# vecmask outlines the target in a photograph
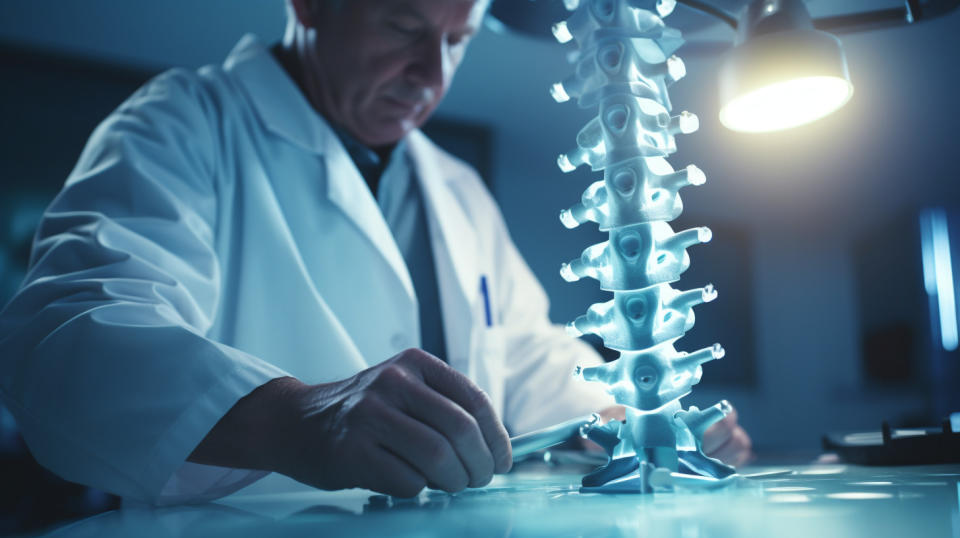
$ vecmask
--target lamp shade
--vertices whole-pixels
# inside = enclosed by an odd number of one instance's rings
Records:
[[[821,118],[842,107],[852,96],[853,91],[842,46],[837,37],[813,28],[802,2],[777,2],[761,1],[752,5],[745,15],[739,45],[731,51],[722,64],[719,76],[721,105],[720,122],[732,130],[746,132],[767,132],[795,127]],[[784,13],[772,10],[774,3],[778,7],[796,7]],[[756,12],[769,15],[757,17]]]

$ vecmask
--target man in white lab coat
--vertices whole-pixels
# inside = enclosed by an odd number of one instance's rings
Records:
[[[472,169],[439,149],[417,130],[439,103],[487,6],[485,0],[290,0],[288,28],[282,45],[270,51],[252,37],[243,38],[222,66],[165,72],[138,91],[96,129],[65,186],[41,220],[25,285],[0,316],[0,391],[37,459],[64,478],[151,503],[194,502],[233,493],[274,471],[321,489],[361,487],[408,497],[428,485],[450,491],[479,486],[510,467],[509,436],[603,408],[613,403],[598,387],[571,379],[573,366],[599,363],[596,353],[549,323],[545,294],[511,242],[498,208]],[[719,456],[735,461],[749,452],[749,440],[733,419],[722,422],[707,443],[720,447]]]

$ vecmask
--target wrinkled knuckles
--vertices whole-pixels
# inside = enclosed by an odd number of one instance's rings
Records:
[[[468,440],[473,434],[479,430],[479,424],[473,417],[467,414],[459,414],[454,422],[451,433],[455,438],[457,440]]]
[[[391,383],[401,383],[407,380],[410,376],[405,367],[397,362],[391,362],[383,367],[380,371],[380,375],[377,376],[377,381]]]
[[[376,391],[369,388],[365,388],[348,398],[342,410],[344,415],[349,416],[363,415],[377,407],[378,401],[378,396]]]
[[[492,409],[492,404],[489,398],[485,392],[471,385],[469,393],[465,402],[465,409],[472,415],[479,418],[488,418]]]
[[[425,457],[432,467],[441,469],[446,468],[450,468],[453,461],[456,458],[449,446],[445,441],[426,441],[422,448]]]
[[[409,348],[399,353],[396,357],[395,361],[413,365],[420,365],[431,362],[431,360],[437,360],[423,350],[418,348]]]
[[[387,364],[379,371],[376,379],[373,384],[378,388],[387,388],[396,387],[397,385],[404,384],[409,380],[410,376],[405,367],[396,362]]]

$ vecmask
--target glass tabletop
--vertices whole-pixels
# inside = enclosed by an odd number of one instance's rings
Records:
[[[414,499],[397,499],[362,490],[324,491],[233,497],[207,505],[150,509],[127,509],[111,512],[58,529],[47,536],[385,536],[408,537],[433,536],[522,537],[726,537],[773,536],[778,537],[885,536],[960,537],[960,465],[905,467],[865,467],[844,465],[742,468],[744,477],[722,490],[662,492],[650,495],[579,493],[580,469],[528,464],[509,474],[496,477],[489,486],[453,494],[427,490]]]

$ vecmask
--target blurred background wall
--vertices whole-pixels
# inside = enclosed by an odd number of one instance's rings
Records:
[[[927,206],[957,207],[960,182],[956,172],[960,29],[960,12],[922,25],[843,36],[856,94],[843,110],[809,126],[777,134],[743,135],[729,132],[717,122],[716,77],[720,56],[699,49],[685,58],[689,75],[671,89],[674,106],[700,115],[701,131],[678,139],[679,152],[670,159],[676,168],[694,162],[708,173],[707,185],[683,191],[685,211],[674,228],[708,225],[715,231],[713,243],[690,249],[693,265],[678,287],[716,283],[720,300],[697,309],[697,326],[681,343],[684,350],[718,341],[728,349],[728,358],[706,366],[703,381],[688,401],[704,406],[726,397],[735,404],[760,453],[816,453],[822,432],[877,428],[882,419],[898,424],[937,423],[933,399],[934,359],[957,362],[957,352],[937,351],[921,275],[918,212]],[[0,239],[0,302],[5,303],[21,280],[35,222],[68,173],[95,124],[149,76],[172,66],[196,67],[221,61],[243,34],[252,31],[268,43],[280,38],[284,17],[282,0],[243,2],[228,0],[144,2],[97,0],[51,4],[10,0],[0,3],[0,193]],[[598,176],[580,170],[565,176],[554,166],[557,153],[572,148],[576,133],[591,114],[570,103],[554,104],[546,89],[570,71],[560,44],[486,29],[475,39],[433,128],[480,167],[503,210],[515,240],[552,298],[551,317],[560,324],[570,320],[592,303],[609,299],[591,280],[568,285],[558,276],[559,265],[605,237],[590,226],[565,231],[556,217]],[[11,418],[0,414],[7,438],[13,439]]]

